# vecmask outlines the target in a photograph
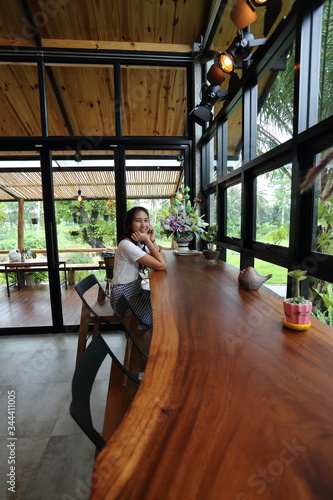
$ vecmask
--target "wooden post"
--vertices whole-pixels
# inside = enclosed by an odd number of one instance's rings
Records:
[[[21,251],[24,247],[24,199],[20,198],[18,201],[18,244],[17,248]]]

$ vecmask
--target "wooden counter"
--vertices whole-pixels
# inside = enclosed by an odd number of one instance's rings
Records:
[[[290,331],[281,324],[282,299],[263,285],[258,291],[244,290],[237,285],[238,270],[224,263],[207,264],[202,257],[177,257],[168,251],[168,272],[154,272],[151,277],[154,329],[150,355],[143,381],[131,407],[117,431],[97,458],[92,481],[92,499],[145,500],[269,500],[309,500],[333,498],[333,330],[314,319],[311,328],[305,332]]]

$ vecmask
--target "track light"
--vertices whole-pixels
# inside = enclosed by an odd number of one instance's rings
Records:
[[[266,43],[266,39],[255,39],[248,27],[248,31],[239,30],[237,35],[228,48],[215,57],[214,63],[224,72],[231,75],[235,70],[243,67],[244,63],[249,65],[251,55],[252,47],[256,45],[261,45]]]
[[[86,197],[86,196],[81,193],[81,190],[78,190],[78,194],[73,197],[78,201],[81,202],[88,197]]]
[[[244,61],[248,59],[252,50],[254,38],[253,34],[249,32],[243,32],[241,31],[235,38],[229,47],[219,56],[218,55],[218,60],[222,70],[227,73],[232,73],[235,68],[241,68]]]
[[[230,17],[238,29],[244,29],[245,27],[250,25],[257,20],[256,8],[263,6],[266,8],[264,23],[264,35],[266,36],[281,10],[282,6],[282,0],[237,0],[237,1],[231,11]]]
[[[211,66],[207,74],[207,79],[211,85],[216,86],[220,86],[225,79],[225,77],[219,65],[217,65],[214,60],[214,62]]]
[[[194,120],[194,121],[200,125],[204,125],[206,122],[210,121],[213,117],[212,109],[214,105],[227,97],[229,91],[220,91],[219,86],[208,85],[204,83],[201,89],[201,100],[200,104],[195,107],[189,114]]]
[[[256,21],[257,19],[256,7],[265,4],[268,0],[238,0],[231,11],[230,17],[238,29],[242,29]]]

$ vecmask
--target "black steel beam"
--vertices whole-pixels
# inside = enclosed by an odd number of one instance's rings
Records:
[[[87,64],[95,65],[100,64],[111,65],[118,62],[125,66],[130,64],[141,65],[184,66],[193,64],[193,52],[182,53],[176,52],[134,51],[95,49],[51,48],[45,47],[41,48],[17,46],[11,47],[0,45],[0,61],[9,62],[36,62],[39,58],[43,57],[46,63]]]

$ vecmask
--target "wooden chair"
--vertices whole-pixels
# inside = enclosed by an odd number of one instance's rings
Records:
[[[120,323],[118,315],[116,315],[111,306],[110,301],[99,282],[94,274],[91,274],[75,285],[75,289],[82,301],[80,324],[79,330],[76,363],[77,364],[81,357],[85,349],[88,338],[95,335],[99,331],[102,324],[109,324]],[[96,291],[96,295],[91,300],[91,293],[87,293],[95,287]],[[93,329],[92,333],[89,333],[89,326],[93,323]]]
[[[76,367],[72,381],[72,400],[70,406],[70,413],[79,426],[95,445],[99,451],[104,447],[107,441],[120,423],[132,400],[141,381],[128,371],[115,355],[102,337],[100,333],[96,334],[83,353]],[[102,434],[97,431],[93,423],[91,414],[90,399],[93,385],[99,370],[104,361],[107,356],[110,356],[112,360],[105,415]],[[132,384],[123,384],[124,377],[129,380]]]

